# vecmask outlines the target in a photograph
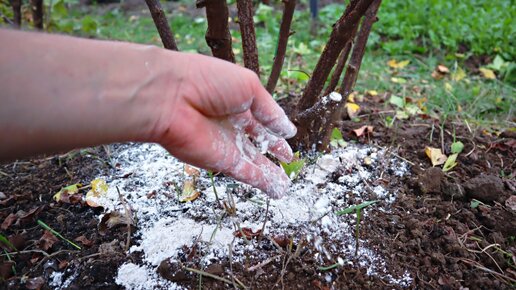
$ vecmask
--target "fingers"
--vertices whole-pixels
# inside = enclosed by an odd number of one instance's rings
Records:
[[[282,170],[259,152],[246,137],[243,131],[236,131],[228,121],[207,118],[192,108],[183,112],[184,118],[189,121],[169,130],[173,132],[182,131],[181,135],[171,135],[169,142],[163,140],[162,144],[175,156],[185,162],[204,168],[222,172],[238,180],[251,185],[260,189],[273,198],[279,198],[284,194],[290,184],[290,180]]]
[[[297,129],[294,124],[290,121],[281,107],[274,101],[272,97],[261,84],[256,77],[257,82],[253,83],[253,91],[254,95],[253,102],[251,106],[251,110],[254,117],[262,124],[276,134],[284,138],[291,138],[295,136],[297,132]]]
[[[289,162],[294,158],[293,153],[288,143],[284,139],[269,133],[269,131],[256,120],[248,110],[247,112],[230,117],[231,123],[239,130],[243,130],[254,140],[262,154],[267,151],[283,162]]]
[[[189,103],[199,111],[205,115],[211,117],[219,117],[228,116],[244,112],[250,109],[256,120],[273,133],[284,138],[290,138],[296,135],[297,130],[294,124],[291,123],[283,110],[261,84],[259,79],[255,73],[251,71],[228,62],[205,56],[190,56],[194,58],[194,68],[188,77],[190,81],[184,94]]]

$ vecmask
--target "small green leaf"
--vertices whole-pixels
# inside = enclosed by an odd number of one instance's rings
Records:
[[[300,159],[293,161],[290,163],[280,162],[281,165],[285,172],[292,180],[296,178],[301,171],[304,166],[305,162],[305,160],[303,159]],[[299,158],[299,152],[296,152],[295,156]]]
[[[343,210],[339,211],[336,212],[336,215],[341,215],[355,213],[355,212],[373,204],[379,201],[377,200],[373,200],[375,201],[370,201],[362,202],[362,203],[358,205],[354,205],[347,208]]]
[[[344,140],[342,134],[338,128],[334,128],[332,131],[331,137],[330,140],[330,145],[334,147],[335,148],[339,147],[343,147],[347,146],[347,144]]]
[[[394,105],[400,108],[403,108],[405,104],[405,102],[404,98],[399,97],[395,95],[392,95],[389,100],[389,103]]]
[[[464,144],[460,141],[455,141],[457,142],[452,143],[451,148],[451,153],[456,154],[458,154],[462,152],[464,148]]]
[[[449,170],[453,169],[457,164],[456,159],[458,155],[458,153],[456,153],[449,156],[444,164],[443,169],[442,168],[443,172],[451,171]]]
[[[474,199],[472,201],[471,199],[470,206],[473,210],[474,209],[478,207],[482,202],[478,201],[480,200]]]

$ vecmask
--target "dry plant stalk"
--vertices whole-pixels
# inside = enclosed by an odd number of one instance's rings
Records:
[[[259,57],[256,42],[256,37],[254,24],[253,17],[253,0],[237,0],[238,15],[239,21],[239,25],[242,37],[243,58],[245,67],[252,70],[260,77],[259,61]]]
[[[206,41],[212,52],[212,55],[218,58],[226,60],[235,63],[235,58],[232,49],[232,44],[231,35],[229,30],[228,19],[229,14],[226,0],[198,0],[196,4],[197,8],[205,7],[208,25],[208,28],[205,37]]]
[[[163,44],[166,49],[173,50],[177,51],[178,50],[176,42],[170,27],[167,20],[165,13],[159,1],[160,0],[145,0],[161,39]]]
[[[266,86],[267,91],[272,94],[276,86],[284,61],[288,39],[291,34],[290,28],[294,13],[296,4],[296,0],[283,0],[284,7],[282,19],[280,27],[280,31],[279,35],[277,48],[270,76]]]

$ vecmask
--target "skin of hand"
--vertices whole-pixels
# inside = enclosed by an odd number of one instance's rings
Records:
[[[276,199],[283,195],[291,182],[282,170],[260,152],[267,150],[281,161],[290,161],[293,157],[292,151],[284,138],[294,137],[296,128],[263,87],[254,72],[222,60],[200,55],[168,51],[154,47],[127,43],[79,39],[70,37],[22,32],[0,29],[0,37],[4,43],[0,48],[0,101],[0,129],[3,141],[0,145],[0,160],[10,160],[39,153],[53,152],[107,143],[131,141],[159,143],[180,160],[202,168],[222,172],[262,190]],[[248,137],[254,140],[261,150],[255,147]]]

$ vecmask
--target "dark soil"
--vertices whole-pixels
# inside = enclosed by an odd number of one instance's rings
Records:
[[[397,180],[378,180],[390,189],[400,192],[391,212],[381,212],[365,221],[360,235],[374,245],[385,245],[374,249],[385,258],[389,269],[400,276],[407,269],[414,280],[410,288],[427,289],[510,289],[516,285],[515,255],[516,251],[516,212],[505,203],[515,192],[515,133],[507,131],[497,136],[480,129],[472,129],[464,124],[447,121],[441,136],[439,121],[428,117],[395,122],[391,129],[383,125],[385,107],[382,98],[377,98],[360,104],[363,110],[361,122],[343,121],[341,128],[345,139],[387,147],[390,151],[411,163],[412,174]],[[128,260],[139,261],[138,255],[127,256],[124,250],[127,233],[125,227],[116,228],[102,235],[97,228],[100,211],[80,203],[56,203],[51,197],[63,187],[76,183],[88,184],[96,176],[113,170],[116,164],[110,164],[108,147],[99,147],[52,157],[5,164],[0,167],[0,208],[1,232],[20,252],[14,251],[1,241],[2,248],[12,254],[0,256],[1,288],[18,289],[49,289],[49,274],[57,270],[77,275],[69,288],[105,289],[120,288],[114,282],[118,266]],[[269,263],[262,270],[269,275],[254,275],[243,270],[247,265],[232,265],[235,276],[244,284],[254,289],[270,289],[283,287],[289,289],[387,289],[397,288],[357,267],[345,266],[329,271],[334,278],[332,285],[325,281],[312,255],[302,255],[290,262],[282,283],[277,283],[280,277],[281,261]],[[424,152],[425,146],[443,147],[447,155],[454,136],[466,146],[457,159],[458,165],[446,174],[439,168],[433,168]],[[162,263],[158,271],[164,277],[190,288],[196,288],[198,284],[196,276],[176,269],[177,265]],[[83,247],[80,251],[59,239],[50,240],[36,220],[41,220],[64,236]],[[228,263],[214,264],[207,272],[227,277]],[[205,277],[202,285],[207,289],[225,289],[228,285]],[[353,130],[364,125],[374,125],[373,132],[357,138]],[[288,112],[295,98],[283,99],[283,105]],[[185,248],[185,260],[195,261],[191,250]],[[264,240],[263,251],[271,250],[271,243]]]

